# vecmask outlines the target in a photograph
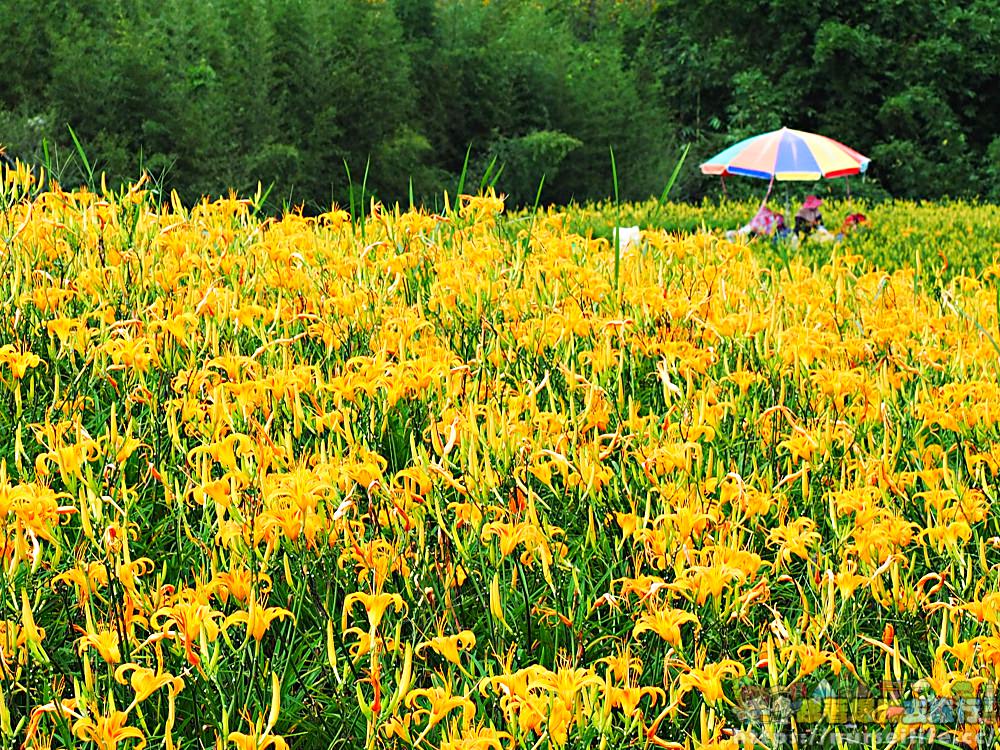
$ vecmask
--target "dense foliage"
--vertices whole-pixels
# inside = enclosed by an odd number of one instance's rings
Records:
[[[873,177],[895,196],[977,195],[998,197],[998,54],[1000,13],[994,0],[958,3],[835,0],[820,5],[793,0],[719,3],[522,0],[374,0],[111,0],[99,4],[72,0],[0,3],[0,141],[20,157],[41,162],[43,139],[66,185],[84,176],[65,125],[73,126],[93,166],[119,178],[132,178],[145,168],[186,199],[274,182],[273,200],[320,209],[349,198],[345,159],[357,186],[364,182],[384,200],[406,200],[412,188],[419,199],[454,189],[470,146],[469,172],[477,182],[494,156],[505,166],[497,187],[519,203],[532,203],[544,173],[543,200],[562,203],[610,194],[609,145],[615,148],[623,197],[658,195],[685,142],[694,146],[677,195],[692,199],[719,187],[692,168],[695,161],[741,136],[783,124],[828,133],[874,158]]]

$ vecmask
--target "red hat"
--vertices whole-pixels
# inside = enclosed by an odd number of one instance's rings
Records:
[[[822,200],[814,195],[808,195],[803,203],[803,208],[810,209],[818,207],[822,204]]]

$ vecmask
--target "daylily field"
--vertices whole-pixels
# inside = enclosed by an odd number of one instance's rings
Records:
[[[983,744],[1000,657],[1000,532],[996,502],[1000,449],[997,209],[989,206],[888,204],[872,208],[869,235],[789,253],[764,242],[729,244],[717,232],[648,230],[617,262],[608,235],[633,215],[745,219],[751,207],[581,207],[509,216],[497,196],[463,197],[437,214],[372,205],[353,223],[346,211],[265,220],[248,200],[233,198],[188,207],[144,190],[41,192],[13,170],[2,199],[0,262],[0,508],[4,542],[0,588],[0,731],[6,744],[37,748],[423,748],[459,749],[790,746],[806,734],[847,732],[843,701],[803,701],[819,681],[872,688],[849,703],[854,721],[884,730],[870,748],[918,735],[955,746]],[[902,721],[901,707],[921,689],[966,702],[965,712]]]

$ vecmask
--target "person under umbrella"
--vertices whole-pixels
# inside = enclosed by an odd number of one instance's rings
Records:
[[[762,203],[758,211],[748,224],[735,231],[727,232],[727,238],[733,240],[738,236],[763,237],[781,238],[787,236],[788,232],[783,214],[772,211],[766,204]]]
[[[779,130],[750,137],[734,144],[699,166],[703,174],[718,175],[725,186],[725,177],[735,175],[769,180],[768,188],[762,203],[762,210],[771,194],[775,181],[811,181],[862,174],[866,172],[870,162],[869,158],[834,140],[822,135],[783,127]],[[833,237],[823,227],[818,208],[822,201],[812,194],[795,217],[795,233],[804,237],[813,233],[818,238]],[[748,234],[754,229],[752,221],[740,234]]]
[[[825,232],[820,207],[823,201],[815,195],[808,195],[795,216],[795,222],[794,229],[796,233],[806,238],[815,231]]]

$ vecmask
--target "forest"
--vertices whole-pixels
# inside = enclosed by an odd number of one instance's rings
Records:
[[[190,0],[35,0],[30,3],[1,0],[0,142],[11,156],[48,166],[64,185],[88,181],[88,166],[113,182],[131,181],[143,172],[187,201],[235,190],[244,195],[263,183],[275,205],[321,210],[361,189],[381,201],[440,200],[442,192],[493,180],[512,204],[583,202],[612,194],[611,149],[622,200],[658,196],[686,146],[691,150],[671,197],[692,201],[721,192],[719,181],[699,175],[696,163],[737,139],[784,125],[824,133],[872,157],[869,176],[851,187],[868,197],[1000,199],[1000,32],[997,0],[958,2],[899,0],[648,1],[580,0]],[[727,186],[738,194],[762,187],[750,179]]]

